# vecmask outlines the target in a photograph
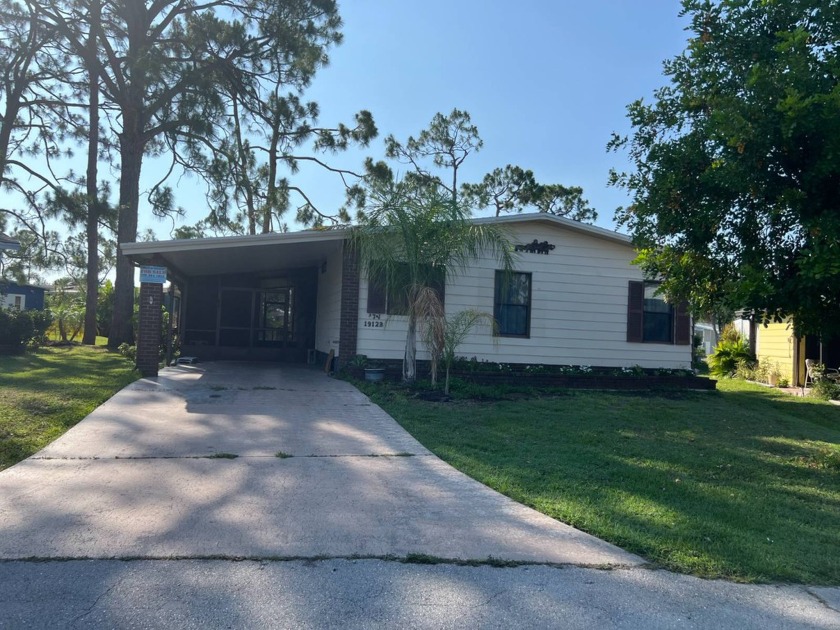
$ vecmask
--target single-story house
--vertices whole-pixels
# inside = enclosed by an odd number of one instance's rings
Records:
[[[759,325],[755,327],[756,340],[755,338],[756,359],[772,368],[777,366],[782,377],[794,385],[801,386],[805,384],[806,372],[805,360],[810,359],[822,363],[829,368],[840,369],[840,338],[828,339],[821,339],[817,336],[809,335],[799,337],[794,334],[792,323],[788,320],[783,322],[772,322],[765,326]],[[742,326],[740,330],[748,330],[747,326]]]
[[[11,308],[19,310],[43,310],[45,306],[45,288],[32,285],[22,285],[12,282],[8,282],[0,280],[0,307]]]
[[[166,267],[168,278],[180,293],[180,312],[176,317],[183,354],[205,359],[260,359],[303,362],[323,361],[331,351],[344,364],[358,354],[374,359],[399,360],[403,355],[408,320],[368,281],[348,241],[346,229],[329,229],[247,236],[121,244],[121,252],[137,264]],[[446,313],[475,309],[493,314],[499,326],[475,329],[458,350],[458,355],[483,361],[510,363],[687,369],[691,366],[691,320],[685,309],[668,304],[655,293],[657,286],[644,280],[641,270],[630,263],[636,256],[629,237],[612,231],[544,213],[474,220],[497,223],[506,228],[518,251],[514,274],[505,281],[493,258],[479,258],[463,273],[447,276],[443,288]],[[427,357],[420,343],[418,359]]]

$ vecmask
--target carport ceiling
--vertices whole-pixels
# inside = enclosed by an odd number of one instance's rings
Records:
[[[121,251],[137,264],[144,264],[166,266],[173,272],[193,276],[239,273],[263,273],[287,269],[318,266],[331,254],[339,250],[347,234],[337,231],[308,231],[293,233],[134,243],[121,243]]]

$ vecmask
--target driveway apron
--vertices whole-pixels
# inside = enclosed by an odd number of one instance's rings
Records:
[[[352,386],[313,369],[232,362],[166,368],[158,378],[139,380],[114,396],[58,440],[34,456],[0,474],[0,559],[47,558],[297,558],[404,557],[419,554],[448,559],[517,561],[598,566],[639,566],[642,559],[514,502],[456,471],[426,450],[380,408]]]

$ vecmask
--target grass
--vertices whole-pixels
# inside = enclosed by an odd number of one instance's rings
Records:
[[[61,435],[117,391],[137,378],[137,374],[130,363],[118,353],[110,352],[101,347],[61,346],[41,348],[37,351],[14,356],[0,356],[0,471],[33,454]]]
[[[427,448],[470,476],[526,505],[642,556],[661,567],[703,577],[749,582],[840,583],[840,407],[812,400],[795,398],[777,391],[739,381],[721,381],[717,392],[626,393],[571,391],[517,400],[425,402],[396,386],[360,385]]]

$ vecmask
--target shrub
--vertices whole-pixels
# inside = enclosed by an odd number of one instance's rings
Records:
[[[13,350],[21,350],[32,341],[40,342],[51,322],[50,314],[44,311],[26,310],[22,311],[0,308],[0,346],[6,346]]]
[[[745,340],[739,335],[735,341],[730,336],[722,337],[713,353],[709,356],[708,361],[711,374],[718,377],[729,377],[735,374],[738,369],[739,362],[744,362],[749,365],[754,369],[755,365],[755,358],[750,351],[749,347]]]
[[[754,381],[760,380],[757,373],[759,364],[757,364],[751,361],[743,359],[738,359],[736,365],[736,367],[733,373],[729,374],[720,374],[717,376],[732,376],[739,379]]]
[[[118,346],[118,352],[123,356],[128,359],[132,361],[136,361],[136,346],[127,343],[123,343]]]
[[[736,342],[743,341],[743,337],[739,331],[731,324],[727,324],[722,330],[719,337],[719,343],[723,341]]]
[[[840,384],[834,382],[828,379],[821,379],[814,382],[810,390],[810,396],[824,400],[835,400],[840,399]]]

